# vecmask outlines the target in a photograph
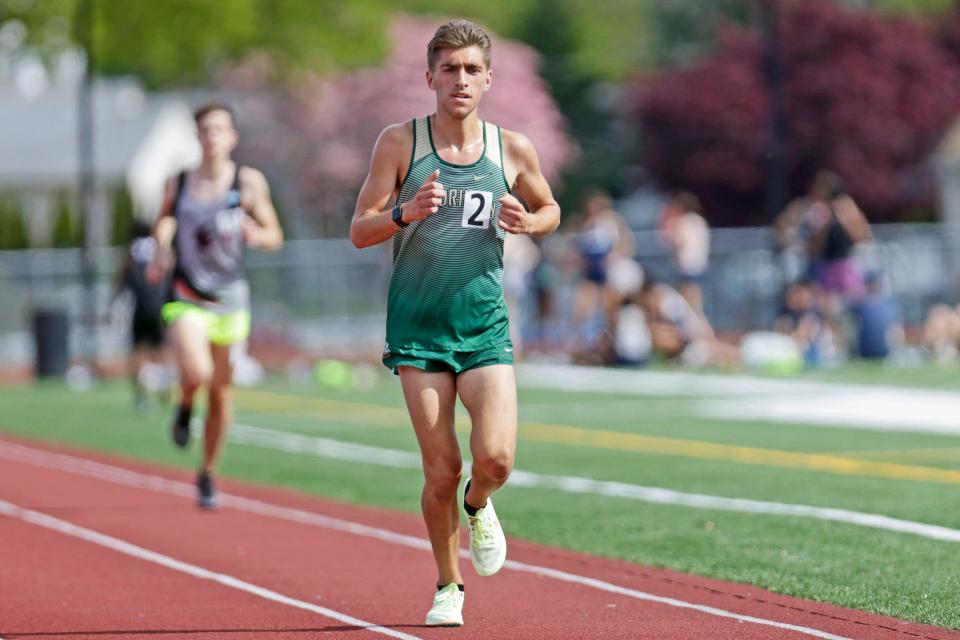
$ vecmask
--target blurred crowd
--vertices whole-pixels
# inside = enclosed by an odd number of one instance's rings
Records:
[[[521,359],[612,366],[641,366],[654,362],[671,362],[688,367],[754,368],[782,372],[836,365],[850,359],[881,360],[903,356],[928,358],[941,363],[957,359],[960,342],[960,305],[941,304],[931,308],[921,326],[904,329],[900,305],[885,273],[865,270],[858,260],[858,246],[873,240],[869,221],[835,174],[824,170],[815,176],[805,194],[791,202],[773,222],[778,262],[784,284],[770,327],[718,334],[703,300],[710,283],[711,230],[697,196],[687,192],[674,193],[663,202],[655,221],[656,238],[669,259],[669,267],[638,254],[633,232],[608,194],[592,190],[582,198],[579,211],[567,212],[565,228],[540,242],[528,236],[507,234],[504,255],[504,291],[509,310],[515,351]],[[149,235],[143,228],[134,234],[121,270],[116,293],[129,289],[137,301],[132,337],[131,380],[138,396],[159,384],[154,379],[165,361],[152,327],[157,305],[142,277],[143,257],[149,250]]]
[[[823,170],[814,177],[806,193],[792,201],[772,223],[784,285],[772,325],[757,330],[718,335],[704,306],[704,291],[709,285],[711,231],[697,197],[687,192],[675,193],[665,201],[655,221],[658,240],[670,257],[670,269],[655,269],[635,251],[634,235],[608,195],[601,192],[588,192],[567,228],[542,246],[525,237],[509,237],[506,245],[504,284],[513,324],[516,347],[528,359],[558,360],[595,365],[638,366],[654,361],[674,362],[687,366],[742,367],[786,371],[835,365],[850,359],[882,360],[903,355],[907,351],[941,361],[956,359],[960,342],[960,306],[934,306],[922,326],[906,332],[899,303],[892,293],[887,274],[865,270],[858,260],[858,247],[873,240],[870,224],[860,207],[844,189],[839,175]]]

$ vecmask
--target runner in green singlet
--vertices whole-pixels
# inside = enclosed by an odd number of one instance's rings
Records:
[[[490,38],[477,24],[457,19],[440,27],[427,47],[427,86],[436,93],[436,113],[385,128],[373,149],[369,174],[359,195],[351,227],[351,238],[358,248],[393,240],[393,272],[389,289],[384,364],[399,374],[403,393],[422,452],[425,480],[421,503],[439,574],[433,605],[425,621],[432,626],[462,625],[463,581],[458,564],[459,487],[462,459],[454,428],[454,407],[458,395],[470,414],[472,464],[463,503],[469,525],[471,559],[478,574],[491,575],[503,567],[507,545],[490,497],[507,479],[514,461],[517,423],[516,387],[502,282],[503,240],[506,233],[540,236],[552,232],[560,222],[560,210],[541,171],[537,154],[527,137],[481,120],[476,109],[492,82]]]

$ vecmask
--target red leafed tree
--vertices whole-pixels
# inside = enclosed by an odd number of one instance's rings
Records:
[[[789,0],[783,4],[778,34],[782,55],[786,105],[788,156],[793,193],[802,193],[811,175],[821,168],[834,168],[872,220],[895,219],[905,208],[929,202],[932,188],[926,160],[947,127],[960,112],[960,72],[932,33],[914,19],[845,9],[823,0]],[[770,100],[764,80],[762,43],[759,33],[728,28],[716,53],[692,66],[668,71],[639,85],[636,113],[641,125],[642,162],[664,187],[691,189],[701,196],[712,223],[724,225],[762,224],[768,222],[763,211]]]
[[[246,147],[260,158],[273,156],[284,165],[299,195],[299,208],[322,214],[321,229],[328,235],[345,233],[357,192],[367,172],[370,155],[377,136],[385,126],[434,112],[436,95],[426,85],[426,46],[441,21],[400,17],[389,30],[393,48],[382,66],[325,78],[305,78],[286,100],[261,101],[260,109],[248,109],[265,133],[253,140],[245,139]],[[538,73],[539,57],[530,46],[494,37],[492,66],[494,74],[493,85],[480,106],[480,117],[529,136],[537,150],[545,176],[554,182],[565,164],[576,154],[576,147],[566,133],[566,122]],[[268,75],[256,73],[261,62],[254,62],[227,73],[223,83],[230,88],[257,89],[255,79]],[[271,117],[282,122],[283,132],[263,121]]]

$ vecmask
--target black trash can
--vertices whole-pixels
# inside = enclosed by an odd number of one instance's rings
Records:
[[[36,350],[35,361],[35,374],[37,378],[64,377],[68,369],[69,361],[69,351],[68,344],[69,326],[68,317],[65,311],[53,309],[41,309],[35,311],[33,315],[33,326]]]

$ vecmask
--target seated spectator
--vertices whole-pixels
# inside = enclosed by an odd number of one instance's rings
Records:
[[[647,279],[640,290],[640,304],[647,322],[653,353],[667,359],[675,359],[687,366],[717,365],[729,367],[740,363],[739,349],[718,339],[707,320],[694,310],[689,304],[673,287]]]
[[[790,284],[785,292],[783,308],[774,326],[775,331],[791,336],[801,351],[806,366],[815,367],[822,364],[832,348],[832,333],[820,309],[817,286],[809,280],[803,279]]]
[[[960,342],[960,309],[946,304],[938,304],[931,308],[924,323],[923,332],[923,345],[930,353],[935,361],[942,364],[949,363],[956,359]]]
[[[887,357],[894,349],[903,344],[903,333],[897,302],[879,273],[871,272],[865,277],[866,293],[862,298],[851,306],[851,313],[856,325],[856,356],[866,359],[882,359]]]

